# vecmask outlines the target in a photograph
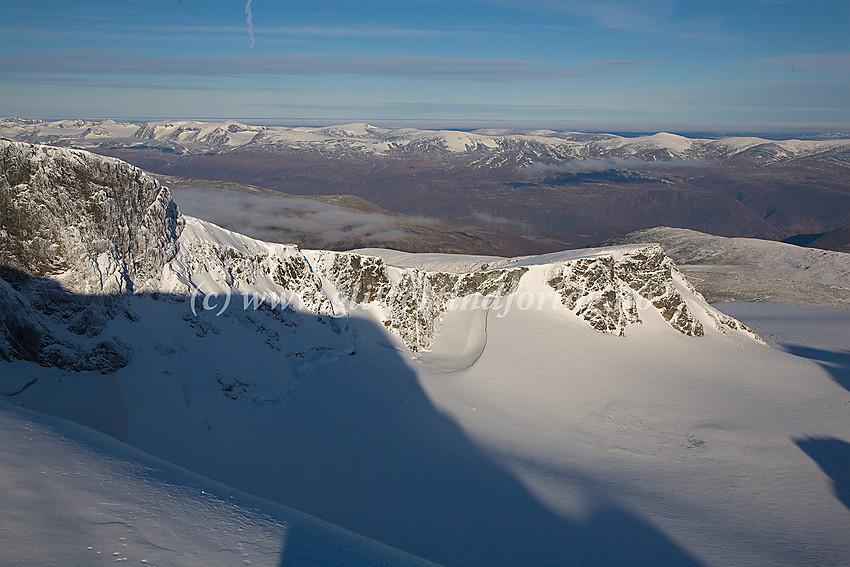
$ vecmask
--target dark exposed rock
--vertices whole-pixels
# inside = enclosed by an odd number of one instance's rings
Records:
[[[387,267],[380,258],[341,253],[325,252],[317,263],[318,272],[325,278],[329,279],[341,295],[340,300],[353,306],[373,303],[384,308],[386,314],[382,324],[390,330],[397,334],[412,351],[427,350],[431,345],[436,332],[436,323],[452,301],[475,294],[486,296],[503,297],[515,291],[526,268],[514,268],[462,274],[405,269],[394,279],[390,277]]]
[[[624,335],[627,324],[641,322],[636,303],[641,299],[648,301],[658,310],[671,327],[688,336],[704,336],[704,326],[691,312],[685,299],[677,287],[674,272],[684,282],[674,264],[663,252],[659,246],[648,246],[621,254],[615,259],[615,255],[604,255],[593,258],[582,258],[568,262],[558,269],[548,282],[560,295],[565,306],[586,320],[593,327],[602,332]]]
[[[546,282],[559,293],[565,306],[583,318],[595,329],[602,332],[624,335],[626,326],[640,321],[633,299],[629,294],[623,294],[622,282],[616,275],[613,256],[604,256],[597,258],[585,258],[566,263],[556,271],[554,276]]]
[[[74,299],[69,293],[65,303],[77,303],[78,317],[68,322],[63,319],[64,312],[58,311],[51,314],[39,310],[26,296],[15,289],[4,280],[0,278],[0,359],[7,361],[20,360],[34,362],[42,366],[81,371],[93,371],[109,373],[125,366],[130,360],[131,348],[114,338],[100,341],[93,346],[84,340],[59,339],[57,332],[63,329],[90,338],[100,333],[106,325],[106,317],[110,312],[109,308],[101,298],[82,297]],[[82,321],[88,316],[98,319],[97,326],[89,330]],[[11,272],[7,267],[2,274]],[[36,286],[31,285],[26,288],[31,289]]]
[[[704,336],[704,327],[690,312],[684,298],[678,290],[673,278],[674,269],[681,278],[672,260],[666,256],[660,246],[649,246],[623,257],[615,266],[616,274],[642,297],[649,300],[661,313],[662,317],[675,329],[689,336]]]

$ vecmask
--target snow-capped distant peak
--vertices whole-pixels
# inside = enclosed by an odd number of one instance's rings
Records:
[[[329,136],[362,138],[386,131],[366,123],[352,123],[342,125],[325,127],[317,130]]]

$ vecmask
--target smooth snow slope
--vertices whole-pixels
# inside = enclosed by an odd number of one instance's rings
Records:
[[[129,365],[111,374],[73,373],[22,362],[4,364],[3,374],[25,390],[9,398],[26,407],[74,419],[181,466],[240,489],[302,510],[387,544],[447,565],[680,564],[834,565],[850,555],[848,510],[834,494],[830,479],[801,447],[807,438],[850,440],[848,394],[822,366],[764,346],[739,333],[686,336],[668,325],[651,305],[641,305],[643,323],[630,325],[626,337],[602,334],[556,302],[522,307],[518,298],[555,295],[542,276],[553,262],[580,254],[572,251],[563,257],[518,260],[530,269],[514,293],[517,304],[488,304],[477,310],[450,309],[440,317],[432,348],[414,355],[380,323],[383,311],[375,306],[335,318],[303,311],[276,316],[266,311],[191,312],[185,297],[150,294],[125,299],[136,320],[118,317],[109,330],[136,347]],[[257,242],[188,218],[177,261],[200,285],[247,285],[248,272],[216,265],[216,258],[262,254],[281,259],[295,257],[297,249]],[[422,262],[458,265],[469,261],[429,256]],[[273,285],[260,277],[245,292]]]
[[[486,347],[473,366],[448,375],[424,365],[417,371],[424,389],[437,406],[452,416],[493,461],[517,477],[546,506],[579,525],[599,522],[613,506],[643,520],[688,553],[688,559],[709,565],[836,565],[850,557],[848,500],[835,497],[847,491],[847,474],[837,475],[845,484],[833,490],[832,480],[808,454],[811,445],[827,439],[845,449],[835,455],[849,467],[850,393],[829,367],[753,343],[734,345],[715,335],[692,341],[669,334],[659,321],[648,323],[625,338],[586,334],[552,313],[513,311],[501,320],[490,314],[486,327]],[[622,545],[640,545],[634,526],[621,526]],[[831,327],[838,336],[850,337],[850,322],[844,319]],[[437,339],[432,355],[454,348]]]
[[[0,562],[4,567],[57,565],[63,567],[107,565],[124,562],[133,565],[205,567],[243,565],[269,566],[424,565],[431,564],[308,516],[220,485],[130,448],[121,443],[73,423],[31,412],[0,401]]]

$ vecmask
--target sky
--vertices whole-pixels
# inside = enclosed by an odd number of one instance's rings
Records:
[[[289,125],[365,121],[377,124],[478,126],[506,124],[607,129],[745,130],[760,127],[847,129],[850,113],[850,0],[623,1],[619,0],[400,0],[384,1],[158,0],[88,1],[33,0],[0,4],[0,116],[117,119],[230,118]]]

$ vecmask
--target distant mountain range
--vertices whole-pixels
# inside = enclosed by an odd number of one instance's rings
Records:
[[[646,163],[667,162],[669,166],[684,165],[676,160],[698,160],[709,164],[726,163],[759,165],[786,164],[802,160],[850,168],[850,139],[805,140],[772,140],[754,137],[729,137],[718,139],[692,138],[664,132],[651,135],[632,137],[603,133],[563,132],[548,130],[517,131],[504,129],[483,129],[470,131],[426,130],[411,128],[382,128],[363,123],[323,127],[253,126],[234,121],[159,121],[140,124],[105,121],[70,120],[48,121],[14,118],[0,119],[0,135],[18,140],[84,147],[116,145],[139,149],[149,145],[163,150],[184,154],[224,153],[239,150],[285,151],[289,150],[310,151],[329,156],[350,157],[361,155],[460,160],[470,166],[479,168],[524,167],[535,163],[558,164],[569,161],[611,159],[607,164],[580,164],[574,167],[647,167],[636,162],[616,160],[639,160]]]
[[[550,130],[516,131],[487,129],[468,132],[406,128],[381,128],[361,123],[317,128],[246,125],[235,121],[157,121],[144,124],[77,120],[48,121],[11,118],[0,121],[0,136],[18,140],[81,148],[122,159],[157,174],[247,184],[294,195],[353,195],[394,213],[454,221],[467,226],[451,230],[469,233],[469,224],[518,237],[533,237],[539,247],[524,248],[530,240],[511,242],[497,254],[511,254],[507,247],[524,253],[583,246],[654,226],[674,226],[730,237],[755,237],[775,240],[838,231],[850,225],[850,140],[826,137],[821,140],[772,140],[754,137],[692,138],[666,133],[631,137],[604,133],[559,132]],[[450,243],[451,251],[482,252],[482,247],[463,249],[474,240]],[[845,245],[840,232],[822,245],[837,249]],[[355,246],[375,244],[351,242]]]

